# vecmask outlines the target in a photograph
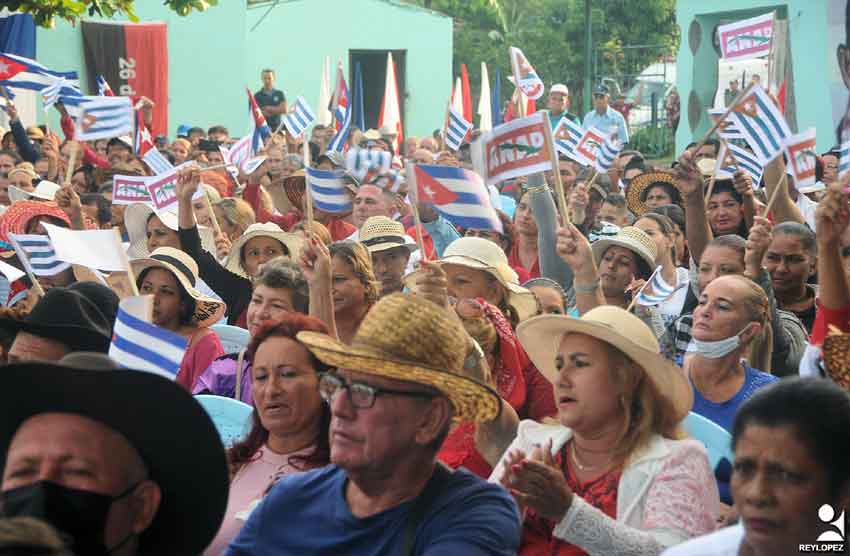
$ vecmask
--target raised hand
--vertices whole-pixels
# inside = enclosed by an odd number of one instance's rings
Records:
[[[754,219],[754,224],[750,230],[746,243],[745,258],[745,272],[751,279],[755,279],[761,272],[763,258],[772,240],[772,223],[767,219],[757,215]]]
[[[328,249],[316,234],[311,232],[309,238],[302,249],[299,261],[299,264],[308,283],[312,287],[316,284],[326,283],[330,285],[331,279],[331,257]]]
[[[191,165],[179,170],[177,174],[176,194],[179,200],[191,204],[192,197],[195,193],[200,183],[200,170],[197,166]]]
[[[420,261],[420,271],[416,275],[415,290],[417,295],[419,295],[443,308],[449,308],[448,283],[445,272],[440,265],[432,261]]]
[[[830,185],[817,207],[815,215],[816,225],[816,236],[818,243],[825,246],[839,243],[842,233],[850,223],[850,208],[848,204],[846,189],[848,183],[846,179],[839,184]]]
[[[568,204],[571,220],[581,225],[584,221],[586,217],[586,209],[589,204],[589,190],[586,183],[581,183],[573,187],[569,195]]]
[[[590,244],[583,234],[578,229],[575,225],[570,222],[564,226],[559,228],[557,232],[557,237],[556,250],[561,259],[571,267],[576,277],[588,278],[591,282],[596,279],[597,270]]]
[[[552,455],[552,440],[550,439],[546,444],[535,449],[531,458],[526,458],[519,462],[511,464],[511,472],[508,489],[515,498],[520,506],[534,509],[540,516],[557,522],[562,520],[572,503],[574,494],[567,483],[563,473]]]
[[[703,186],[703,181],[702,176],[693,159],[692,154],[685,150],[679,158],[676,168],[676,179],[680,189],[685,196],[690,196],[701,193]]]
[[[744,197],[751,197],[754,195],[752,178],[742,170],[738,169],[734,175],[734,187],[736,191]]]
[[[232,244],[229,238],[222,232],[216,233],[214,238],[217,255],[220,261],[221,260],[225,259],[229,254],[232,247]]]

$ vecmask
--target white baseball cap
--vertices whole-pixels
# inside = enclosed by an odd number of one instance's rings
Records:
[[[555,93],[560,93],[568,96],[569,95],[569,91],[566,85],[559,83],[558,84],[554,84],[550,89],[550,94]]]

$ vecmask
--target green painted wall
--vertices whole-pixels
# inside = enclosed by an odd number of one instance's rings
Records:
[[[300,0],[279,2],[270,12],[268,4],[246,8],[246,0],[223,0],[205,12],[180,18],[156,0],[136,1],[137,13],[142,21],[163,21],[168,24],[169,58],[169,133],[173,136],[178,125],[186,123],[203,127],[218,123],[225,124],[234,136],[245,134],[249,125],[244,87],[256,90],[260,85],[259,73],[263,67],[273,67],[278,71],[280,83],[291,98],[302,94],[315,109],[318,102],[322,62],[325,56],[331,56],[333,71],[340,58],[348,77],[348,49],[407,50],[406,112],[403,116],[406,133],[421,135],[439,126],[451,87],[452,39],[452,20],[442,15],[384,0]],[[84,91],[87,83],[81,29],[58,21],[54,29],[39,29],[37,33],[37,57],[40,62],[55,69],[79,71]],[[50,125],[59,126],[55,112]],[[253,26],[268,12],[254,31]]]
[[[713,31],[723,18],[743,19],[776,10],[781,18],[789,20],[789,39],[791,47],[791,61],[794,77],[794,94],[796,101],[796,120],[800,129],[817,127],[818,149],[823,152],[835,143],[835,126],[837,122],[830,108],[831,92],[836,87],[830,80],[827,64],[835,64],[834,45],[830,45],[829,35],[826,31],[830,10],[830,4],[839,4],[834,0],[713,0],[709,3],[702,0],[677,0],[677,21],[681,29],[682,40],[677,62],[677,86],[681,100],[681,118],[676,137],[677,152],[681,152],[689,142],[700,139],[709,126],[705,108],[711,105],[717,85],[717,64],[719,56],[712,43]],[[696,92],[701,103],[699,123],[693,131],[689,125],[688,110],[689,99],[692,90]],[[689,38],[691,23],[695,20],[701,26],[701,39],[696,52],[692,54]]]
[[[338,61],[342,60],[345,77],[349,80],[349,50],[406,50],[406,113],[402,115],[405,133],[421,136],[440,126],[452,85],[452,18],[414,7],[381,0],[296,0],[279,4],[270,11],[268,4],[248,9],[246,49],[245,80],[254,87],[259,87],[261,69],[268,67],[276,69],[278,80],[290,100],[301,94],[315,110],[318,105],[323,60],[328,55],[331,59],[331,85],[334,77]]]

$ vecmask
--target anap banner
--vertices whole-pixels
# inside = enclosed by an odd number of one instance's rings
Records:
[[[473,143],[474,155],[473,159],[476,163],[476,169],[489,186],[505,180],[553,169],[550,144],[551,136],[547,112],[541,111],[525,118],[513,120],[484,133]]]
[[[767,56],[770,51],[773,32],[774,12],[763,15],[717,27],[717,32],[723,58],[729,60],[740,60]]]
[[[784,142],[784,146],[789,168],[793,174],[795,179],[795,184],[798,189],[815,185],[815,174],[817,154],[816,143],[816,133],[815,128],[810,128],[803,132],[786,138]]]

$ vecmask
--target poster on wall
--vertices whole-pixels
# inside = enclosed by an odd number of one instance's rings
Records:
[[[96,77],[102,74],[116,95],[125,96],[145,96],[152,100],[156,107],[151,131],[154,135],[168,132],[168,61],[167,28],[166,23],[108,23],[83,21],[81,25],[90,91],[97,95]]]
[[[774,19],[774,11],[763,15],[719,26],[717,30],[722,58],[729,60],[742,60],[766,56],[770,53]]]
[[[830,0],[827,9],[826,27],[827,39],[826,58],[824,62],[824,78],[828,84],[829,90],[832,117],[831,121],[835,123],[835,144],[841,144],[850,137],[850,100],[848,100],[848,89],[850,89],[850,20],[848,20],[848,12],[850,5],[847,0]]]
[[[761,82],[766,81],[768,73],[768,60],[764,57],[744,60],[734,61],[722,59],[718,60],[718,88],[715,94],[713,108],[725,108],[737,94],[753,81]]]

